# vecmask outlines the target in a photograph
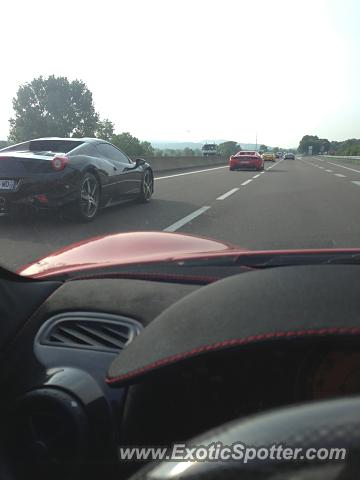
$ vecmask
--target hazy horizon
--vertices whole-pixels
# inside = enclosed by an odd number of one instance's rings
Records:
[[[63,1],[55,16],[45,0],[35,0],[30,3],[18,0],[4,1],[0,39],[3,45],[2,58],[3,72],[0,93],[0,139],[7,139],[13,99],[19,86],[41,75],[67,76],[71,80],[77,78],[83,80],[92,92],[95,106],[101,117],[113,121],[117,132],[127,131],[142,140],[188,142],[218,138],[254,143],[257,134],[259,143],[274,146],[295,147],[304,134],[313,134],[333,140],[359,138],[360,108],[360,35],[358,27],[360,3],[355,0],[325,0],[294,2],[286,0],[226,0],[222,1],[158,0],[105,0],[99,9],[94,1]]]

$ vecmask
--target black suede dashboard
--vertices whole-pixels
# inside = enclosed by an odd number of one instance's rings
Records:
[[[229,348],[242,348],[246,345],[303,338],[331,336],[360,336],[359,266],[327,265],[325,266],[302,266],[265,269],[228,277],[203,288],[190,295],[164,312],[126,349],[120,353],[109,369],[107,381],[112,385],[121,385],[134,382],[161,369],[167,368],[200,355],[205,355]]]
[[[14,456],[24,478],[70,478],[60,469],[53,470],[54,449],[60,458],[64,451],[78,461],[82,454],[92,468],[84,468],[84,476],[79,478],[98,478],[102,475],[108,476],[106,468],[120,468],[117,457],[117,444],[122,433],[123,414],[129,389],[112,390],[105,382],[106,372],[118,351],[106,349],[103,344],[98,346],[46,343],[42,334],[58,318],[71,318],[73,328],[74,320],[83,316],[101,325],[100,329],[112,328],[105,321],[112,321],[114,330],[126,324],[136,326],[135,336],[173,303],[202,287],[195,285],[131,279],[108,278],[51,282],[33,281],[12,275],[8,278],[0,276],[0,382],[2,395],[0,401],[0,420],[2,427],[0,445],[5,444],[10,456]],[[51,468],[42,477],[38,475],[39,465],[28,452],[32,449],[32,439],[40,438],[44,445],[50,445],[53,435],[57,440],[53,451],[49,446]],[[42,429],[46,418],[46,432]]]
[[[254,269],[204,286],[133,279],[106,278],[80,279],[59,283],[28,282],[33,293],[45,287],[36,302],[26,302],[27,296],[22,297],[23,306],[17,293],[21,291],[4,282],[7,301],[5,323],[11,322],[12,309],[22,313],[7,332],[7,342],[0,347],[0,380],[2,388],[2,404],[9,407],[17,397],[26,402],[28,393],[33,393],[35,401],[47,401],[53,392],[69,394],[84,406],[92,433],[91,444],[102,443],[106,454],[120,444],[137,445],[165,445],[176,440],[185,440],[225,421],[278,406],[338,395],[342,393],[359,393],[358,371],[360,371],[359,267],[350,265],[328,265]],[[42,329],[56,317],[69,312],[103,314],[122,316],[140,323],[139,334],[119,353],[61,347],[37,343]],[[334,375],[328,360],[342,368],[343,375]],[[10,417],[17,419],[24,410],[23,406]],[[102,432],[108,424],[108,433]]]
[[[65,283],[43,304],[42,309],[46,314],[69,310],[78,310],[85,309],[89,311],[95,311],[119,314],[131,317],[137,320],[145,326],[149,323],[165,309],[173,303],[199,288],[198,286],[139,280],[109,279],[79,280]]]
[[[73,280],[62,284],[37,283],[30,284],[32,290],[41,288],[41,284],[44,284],[42,303],[36,304],[30,309],[28,319],[24,315],[13,320],[7,317],[3,319],[3,328],[5,328],[5,322],[13,326],[0,350],[0,356],[1,364],[7,367],[0,370],[0,381],[4,380],[15,373],[22,372],[21,376],[25,377],[26,370],[31,370],[34,366],[33,345],[34,339],[41,325],[49,318],[59,313],[69,311],[73,312],[82,311],[107,313],[127,316],[136,320],[145,326],[173,303],[199,288],[199,286],[139,280],[109,279]],[[15,293],[17,292],[10,285],[8,289],[3,288],[1,292],[9,297],[10,286]],[[15,300],[11,297],[12,304],[21,303],[19,298]]]

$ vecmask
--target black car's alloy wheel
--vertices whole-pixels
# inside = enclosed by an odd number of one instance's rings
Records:
[[[96,176],[91,173],[86,173],[83,177],[80,183],[80,198],[78,206],[78,216],[84,221],[89,221],[93,220],[96,216],[98,212],[100,203],[100,185],[98,180]]]
[[[149,202],[153,194],[154,188],[154,181],[153,176],[150,170],[145,170],[144,175],[142,183],[141,190],[139,198],[140,202],[145,203]]]

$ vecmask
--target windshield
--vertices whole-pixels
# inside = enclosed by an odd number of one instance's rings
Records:
[[[294,2],[286,0],[195,0],[109,0],[98,5],[90,1],[62,2],[55,19],[46,0],[3,0],[1,33],[2,63],[0,106],[0,265],[14,271],[71,244],[88,244],[90,238],[135,232],[179,233],[209,238],[247,250],[283,250],[360,248],[360,224],[357,220],[360,197],[360,1],[327,0]],[[127,258],[129,246],[145,260],[152,241],[129,241],[127,248],[112,246],[112,257]],[[158,241],[157,258],[171,256],[168,240]],[[103,258],[107,252],[100,245],[94,255]],[[191,252],[191,240],[181,251]]]

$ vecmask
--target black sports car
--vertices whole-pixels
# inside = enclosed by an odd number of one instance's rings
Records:
[[[116,204],[131,199],[137,199],[142,202],[149,202],[154,190],[154,178],[151,166],[142,159],[138,159],[134,162],[120,150],[110,143],[99,139],[87,138],[41,138],[8,147],[0,151],[0,212],[14,212],[24,210],[27,205],[38,209],[63,208],[67,207],[78,218],[84,221],[89,221],[95,218],[100,208]]]

